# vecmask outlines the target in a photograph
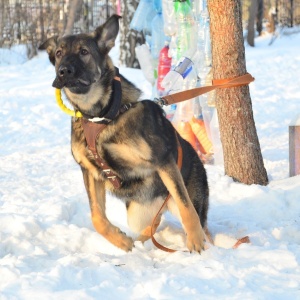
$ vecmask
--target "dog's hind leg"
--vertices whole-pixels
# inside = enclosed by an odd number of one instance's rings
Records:
[[[207,215],[209,204],[209,190],[207,184],[206,175],[203,171],[202,166],[197,168],[197,163],[196,165],[194,161],[194,169],[190,173],[189,179],[186,185],[187,190],[190,198],[200,219],[201,225],[204,231],[205,235],[205,239],[207,243],[213,244],[213,240],[207,226]]]
[[[184,228],[187,235],[187,247],[191,252],[196,251],[200,253],[203,248],[204,250],[204,237],[205,237],[203,229],[200,223],[200,219],[197,213],[193,204],[190,199],[182,177],[174,159],[170,157],[167,163],[157,169],[158,173],[163,182],[173,198],[178,208],[181,218],[182,224]]]
[[[92,218],[92,222],[97,232],[99,233],[111,243],[127,252],[132,250],[133,244],[133,240],[124,233],[117,227],[111,224],[109,220],[107,219],[105,211],[105,191],[104,182],[95,180],[92,174],[86,170],[82,168],[83,176],[85,185],[89,199],[90,206]]]

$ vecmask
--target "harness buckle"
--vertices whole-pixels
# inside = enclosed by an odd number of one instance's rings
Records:
[[[103,117],[96,117],[88,119],[90,122],[97,123],[102,123],[107,124],[111,122],[113,120]]]
[[[161,98],[154,98],[154,102],[160,106],[160,107],[167,106],[168,104],[168,103],[164,98],[160,97]]]

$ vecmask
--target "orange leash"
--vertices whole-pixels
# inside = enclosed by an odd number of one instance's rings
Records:
[[[227,79],[217,79],[213,80],[211,86],[205,86],[188,90],[173,94],[161,97],[162,98],[157,99],[160,105],[168,105],[180,102],[191,99],[219,88],[239,87],[240,86],[247,85],[255,80],[248,72],[244,75],[233,78]],[[173,253],[177,251],[173,249],[168,248],[158,243],[154,237],[155,232],[154,228],[158,217],[163,209],[166,205],[171,196],[169,193],[161,207],[152,222],[151,229],[151,238],[154,245],[161,250],[166,252]],[[176,133],[178,152],[177,165],[180,171],[182,164],[182,148],[179,141]],[[249,237],[244,237],[235,244],[233,248],[237,248],[241,243],[250,243]]]
[[[233,78],[225,79],[216,79],[212,81],[212,85],[210,86],[205,86],[184,91],[164,96],[158,99],[158,102],[163,105],[168,105],[184,101],[190,99],[191,99],[214,90],[220,88],[238,87],[243,85],[247,85],[255,80],[253,76],[248,73],[244,75]]]
[[[167,203],[171,196],[170,193],[169,193],[161,207],[154,218],[152,222],[151,229],[151,238],[153,243],[157,248],[166,252],[173,253],[177,251],[166,247],[162,245],[158,242],[156,240],[154,237],[155,232],[154,227],[157,219],[163,209]],[[177,163],[178,169],[181,170],[182,165],[182,161],[183,157],[182,148],[177,135],[177,132],[175,132],[176,135],[178,152]]]

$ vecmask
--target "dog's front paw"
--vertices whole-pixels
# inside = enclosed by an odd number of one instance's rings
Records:
[[[119,248],[127,252],[131,251],[134,246],[134,242],[132,238],[127,236],[127,235],[118,228],[116,226],[116,233],[111,236],[110,242],[112,243]]]
[[[103,220],[97,215],[92,217],[92,221],[95,228],[98,233],[99,233],[106,239],[111,243],[117,247],[127,252],[132,250],[132,249],[134,245],[133,238],[129,237],[117,227],[111,224],[108,220]]]
[[[200,226],[200,229],[187,234],[187,248],[188,248],[190,252],[195,251],[199,253],[201,253],[202,250],[204,250],[204,244],[205,236],[202,228]]]

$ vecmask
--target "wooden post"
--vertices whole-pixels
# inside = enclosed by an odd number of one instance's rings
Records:
[[[290,177],[300,174],[300,125],[290,125],[289,128],[289,163]]]

